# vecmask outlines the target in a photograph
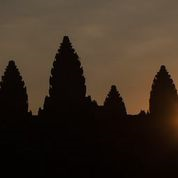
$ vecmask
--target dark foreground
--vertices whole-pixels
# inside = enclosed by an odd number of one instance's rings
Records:
[[[100,177],[104,176],[111,177],[169,177],[178,175],[178,146],[176,140],[176,134],[170,129],[164,125],[152,121],[153,119],[148,116],[144,116],[144,118],[140,118],[140,116],[129,116],[126,118],[119,121],[113,118],[107,118],[106,115],[100,119],[90,118],[84,123],[78,122],[77,118],[70,120],[70,118],[66,118],[59,124],[46,124],[37,117],[34,117],[25,122],[18,127],[13,125],[9,126],[9,128],[1,128],[0,139],[0,157],[1,167],[0,169],[1,175],[14,176],[34,176],[43,177],[47,176],[68,177]]]

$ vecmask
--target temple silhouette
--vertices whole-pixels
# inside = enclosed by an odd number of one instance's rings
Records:
[[[113,84],[109,89],[103,105],[98,105],[96,101],[90,96],[86,96],[86,87],[83,69],[78,55],[72,46],[68,36],[64,36],[63,40],[55,56],[49,80],[49,94],[45,97],[43,106],[39,108],[38,115],[33,115],[28,106],[28,96],[25,83],[14,61],[9,62],[1,79],[0,86],[0,156],[1,167],[0,171],[2,175],[10,176],[67,177],[89,178],[94,177],[120,177],[124,178],[143,177],[178,177],[178,127],[176,132],[176,124],[178,120],[178,97],[175,85],[165,66],[163,64],[153,80],[150,94],[149,107],[148,111],[141,111],[134,115],[128,114],[124,101],[117,86]]]

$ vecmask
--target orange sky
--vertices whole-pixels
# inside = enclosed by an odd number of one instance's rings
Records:
[[[0,0],[0,74],[2,75],[5,67],[10,59],[15,59],[26,83],[29,97],[30,107],[35,113],[43,104],[44,98],[48,93],[48,88],[50,72],[55,54],[64,35],[69,35],[74,47],[81,59],[85,74],[87,86],[87,93],[97,100],[100,105],[103,101],[112,84],[116,84],[120,92],[124,99],[128,112],[132,114],[137,113],[142,109],[148,110],[149,94],[153,78],[161,64],[165,64],[172,77],[178,86],[178,10],[178,0],[172,0],[94,0],[72,0],[68,1],[64,0],[12,0],[8,0],[4,1]]]

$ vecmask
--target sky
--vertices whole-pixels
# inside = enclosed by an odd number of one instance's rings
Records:
[[[59,47],[64,35],[68,35],[75,49],[80,57],[86,79],[87,91],[87,95],[91,95],[99,104],[102,104],[112,84],[115,84],[124,100],[128,113],[132,114],[136,114],[141,110],[148,110],[149,106],[149,97],[153,79],[162,64],[166,65],[176,85],[178,86],[178,0],[90,0],[0,0],[0,75],[3,75],[6,66],[9,60],[15,60],[26,84],[29,98],[29,109],[36,113],[40,107],[43,107],[44,98],[48,94],[50,73],[56,52]]]

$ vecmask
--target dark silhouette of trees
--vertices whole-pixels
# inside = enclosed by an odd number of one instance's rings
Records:
[[[18,121],[18,119],[24,117],[28,115],[28,98],[24,81],[23,81],[18,69],[17,68],[14,61],[9,61],[8,66],[7,66],[1,81],[0,84],[0,105],[1,115],[3,115],[5,117],[9,117],[10,120],[0,120],[3,122],[10,122],[14,123]]]
[[[174,83],[171,77],[167,71],[165,66],[163,65],[162,65],[159,72],[156,75],[153,81],[152,88],[152,90],[150,94],[150,115],[163,116],[165,117],[174,114],[177,109],[178,99],[177,91],[175,87]]]
[[[112,84],[111,89],[108,94],[104,102],[104,110],[108,112],[108,113],[112,113],[114,117],[122,118],[126,116],[127,114],[125,105],[122,98],[117,90],[116,86]]]

